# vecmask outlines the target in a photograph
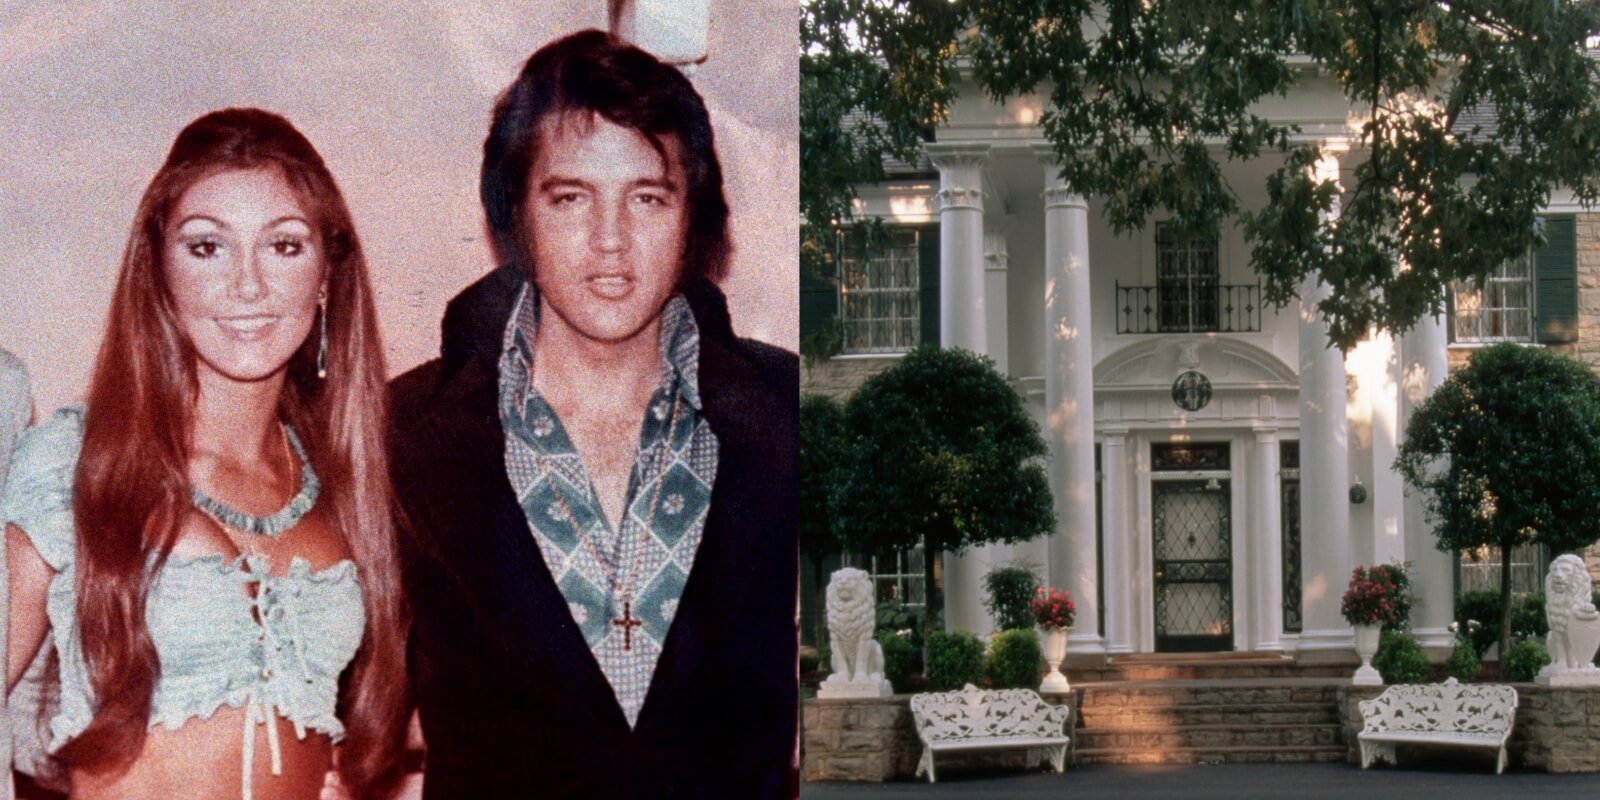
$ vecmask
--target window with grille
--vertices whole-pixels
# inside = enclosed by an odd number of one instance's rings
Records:
[[[846,237],[841,243],[839,282],[839,318],[843,333],[842,352],[847,354],[896,353],[909,351],[920,343],[921,334],[919,288],[918,230],[901,228],[884,231],[867,231]]]
[[[1158,327],[1160,332],[1214,331],[1218,329],[1218,299],[1220,283],[1217,240],[1209,239],[1193,238],[1183,243],[1174,236],[1168,223],[1159,223],[1156,227]]]
[[[918,545],[890,556],[869,556],[845,553],[841,558],[841,566],[858,568],[868,572],[872,576],[878,602],[894,600],[909,608],[923,608],[926,604],[924,588],[925,581],[923,548]]]
[[[1459,555],[1459,589],[1462,593],[1480,590],[1490,590],[1496,592],[1500,590],[1501,552],[1498,547],[1481,547],[1473,550],[1461,551]],[[1529,544],[1513,548],[1511,555],[1511,590],[1514,595],[1523,595],[1543,591],[1543,555],[1538,545]]]
[[[1282,578],[1282,598],[1284,633],[1302,633],[1303,627],[1302,549],[1300,507],[1299,441],[1282,441],[1280,445],[1280,477]]]
[[[1501,264],[1481,281],[1457,281],[1452,284],[1452,340],[1459,343],[1471,343],[1501,341],[1533,341],[1535,336],[1534,319],[1534,256],[1531,251],[1525,255]]]

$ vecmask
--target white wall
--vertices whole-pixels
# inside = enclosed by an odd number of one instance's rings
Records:
[[[38,415],[83,395],[136,202],[180,128],[200,114],[223,106],[254,105],[285,114],[317,145],[347,196],[372,267],[391,374],[408,368],[437,353],[439,317],[448,298],[492,266],[476,192],[477,166],[493,100],[534,50],[554,37],[585,27],[606,27],[606,2],[507,2],[499,0],[423,0],[326,4],[306,2],[219,4],[155,0],[18,1],[0,5],[0,346],[20,355],[32,371]],[[794,349],[797,342],[797,8],[788,0],[712,1],[708,59],[691,76],[710,107],[726,178],[737,251],[727,289],[738,332]]]

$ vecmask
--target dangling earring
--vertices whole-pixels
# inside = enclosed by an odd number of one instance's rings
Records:
[[[326,363],[328,343],[327,328],[327,297],[325,293],[319,298],[320,342],[317,357],[317,374],[319,379],[325,379],[327,375],[327,367]]]

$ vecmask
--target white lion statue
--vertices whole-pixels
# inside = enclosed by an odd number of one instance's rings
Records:
[[[874,586],[871,578],[863,569],[845,568],[833,573],[826,591],[827,622],[829,629],[832,673],[820,688],[819,697],[876,697],[892,694],[892,688],[884,677],[885,662],[881,646],[873,638],[876,625],[876,608]]]
[[[1592,603],[1593,587],[1585,562],[1577,555],[1568,554],[1557,557],[1552,563],[1545,581],[1546,613],[1549,626],[1547,645],[1551,663],[1542,669],[1538,677],[1539,683],[1571,684],[1575,682],[1600,683],[1600,671],[1592,663],[1596,651],[1600,646],[1600,613]]]

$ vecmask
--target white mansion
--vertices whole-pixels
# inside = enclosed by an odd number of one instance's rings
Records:
[[[1552,346],[1600,361],[1600,218],[1559,197],[1547,208],[1548,246],[1502,267],[1482,286],[1456,286],[1448,317],[1425,320],[1404,336],[1373,335],[1346,354],[1327,347],[1326,326],[1308,310],[1325,287],[1306,283],[1297,306],[1265,308],[1241,230],[1229,230],[1216,241],[1176,244],[1159,220],[1130,236],[1113,235],[1096,201],[1060,183],[1039,127],[1043,98],[1021,97],[999,105],[969,86],[916,165],[900,165],[883,184],[860,186],[859,212],[889,223],[889,240],[849,249],[836,280],[802,285],[802,333],[836,315],[844,333],[842,353],[807,370],[801,390],[842,396],[924,340],[988,354],[1022,391],[1050,447],[1049,474],[1059,519],[1055,534],[1026,544],[969,550],[942,563],[946,628],[988,633],[993,625],[982,605],[982,575],[1013,560],[1033,565],[1050,585],[1072,591],[1080,611],[1068,648],[1078,654],[1190,651],[1297,652],[1349,650],[1353,634],[1338,610],[1353,565],[1408,560],[1417,586],[1413,628],[1425,646],[1448,646],[1454,596],[1461,586],[1487,585],[1498,565],[1479,565],[1437,550],[1422,509],[1391,468],[1410,409],[1477,345],[1507,339]],[[1293,95],[1264,103],[1266,112],[1337,152],[1318,167],[1329,175],[1349,174],[1361,155],[1351,142],[1351,109],[1331,77],[1309,73]],[[1264,178],[1276,164],[1266,159],[1223,166],[1246,208],[1265,203]],[[920,603],[920,569],[879,563],[880,586]],[[1543,575],[1537,554],[1520,554],[1519,583]]]

